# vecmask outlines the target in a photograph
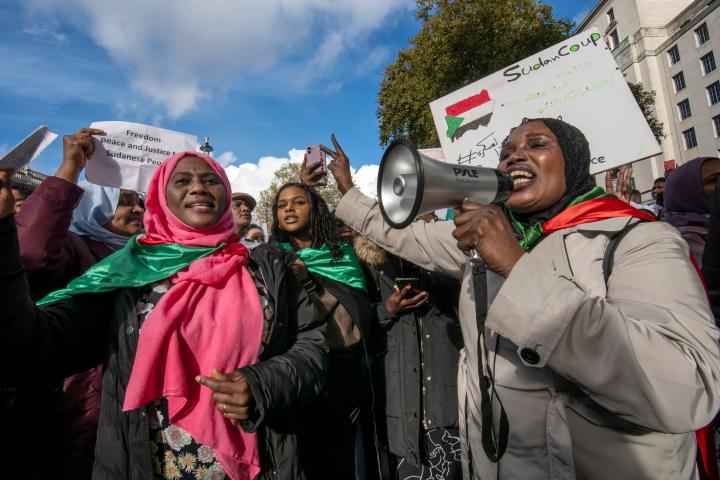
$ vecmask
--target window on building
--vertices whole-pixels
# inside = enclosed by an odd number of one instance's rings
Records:
[[[619,36],[617,29],[613,29],[608,35],[609,40],[610,38],[610,50],[614,50],[620,45]]]
[[[674,46],[668,50],[668,58],[670,65],[674,65],[680,61],[680,56],[679,51],[677,45]]]
[[[710,106],[720,102],[720,81],[717,81],[705,88],[707,89]]]
[[[716,115],[718,116],[713,117],[713,123],[715,135],[715,137],[720,137],[720,115]]]
[[[688,99],[686,99],[681,102],[677,104],[679,116],[681,120],[688,118],[692,115],[690,104]]]
[[[705,44],[709,39],[709,34],[708,29],[706,23],[703,23],[700,27],[695,30],[697,45],[699,46]]]
[[[615,21],[615,18],[614,11],[612,8],[607,11],[607,15],[608,23],[610,24]]]
[[[684,77],[684,73],[681,71],[676,75],[672,77],[674,85],[675,91],[676,93],[681,91],[685,89],[686,85]]]
[[[716,70],[716,65],[713,52],[712,51],[702,57],[701,57],[700,61],[702,66],[703,74],[706,75],[711,72]]]
[[[690,128],[690,129],[683,131],[684,142],[685,144],[685,149],[688,150],[697,147],[697,139],[695,133],[694,128]]]

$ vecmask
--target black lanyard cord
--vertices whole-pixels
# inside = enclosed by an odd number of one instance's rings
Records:
[[[487,271],[485,262],[480,257],[472,257],[471,262],[473,279],[474,295],[478,336],[477,345],[479,384],[481,395],[481,434],[483,450],[490,461],[497,464],[506,451],[509,435],[509,422],[502,403],[495,388],[495,382],[493,373],[489,363],[485,341],[485,323],[488,309],[487,288]],[[499,428],[496,436],[493,424],[493,416],[492,399],[493,395],[497,398],[500,408]],[[468,449],[471,444],[468,440]]]

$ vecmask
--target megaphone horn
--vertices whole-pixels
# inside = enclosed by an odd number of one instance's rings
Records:
[[[414,221],[417,216],[436,210],[457,206],[465,199],[486,205],[503,203],[507,200],[513,189],[513,181],[509,176],[495,169],[468,165],[451,164],[433,159],[423,154],[409,140],[395,140],[385,151],[379,168],[378,181],[378,194],[380,210],[385,221],[392,227],[398,229],[404,228]]]

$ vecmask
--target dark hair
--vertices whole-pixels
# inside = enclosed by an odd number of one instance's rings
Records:
[[[653,184],[660,182],[665,182],[666,180],[666,178],[664,177],[657,177],[653,182]]]
[[[33,192],[34,191],[34,187],[21,183],[14,183],[11,187],[12,189],[17,191],[21,193],[26,200]]]
[[[257,224],[252,223],[247,226],[246,231],[248,231],[253,228],[263,230],[261,226]]]
[[[342,258],[343,254],[340,244],[341,243],[337,236],[335,218],[330,212],[327,204],[314,188],[301,183],[285,183],[278,191],[273,200],[272,209],[273,221],[270,236],[270,242],[289,242],[290,238],[289,234],[280,228],[277,214],[279,197],[282,191],[290,187],[296,187],[303,190],[311,206],[310,215],[310,235],[313,240],[312,248],[320,248],[325,243],[332,253],[334,259],[338,259]]]
[[[641,192],[640,191],[636,189],[632,189],[631,191],[631,195],[641,195]]]

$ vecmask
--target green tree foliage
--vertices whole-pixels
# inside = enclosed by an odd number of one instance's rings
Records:
[[[272,203],[280,187],[287,183],[296,182],[300,182],[300,175],[301,163],[288,163],[279,168],[275,173],[272,181],[269,187],[261,192],[255,211],[258,221],[262,223],[267,223],[269,228],[272,223]],[[328,204],[331,210],[335,208],[339,202],[342,196],[338,190],[333,176],[328,173],[327,178],[328,184],[324,187],[316,189]]]
[[[422,23],[419,33],[410,40],[411,47],[399,52],[396,61],[385,69],[378,97],[377,115],[380,126],[380,143],[384,145],[397,138],[409,138],[420,148],[437,147],[439,143],[429,106],[430,102],[438,98],[559,42],[569,35],[573,22],[553,17],[552,6],[532,0],[416,0],[417,8],[416,16]]]
[[[658,120],[655,109],[655,104],[656,92],[647,90],[642,83],[637,83],[627,82],[656,139],[660,142],[665,138],[663,123]]]

